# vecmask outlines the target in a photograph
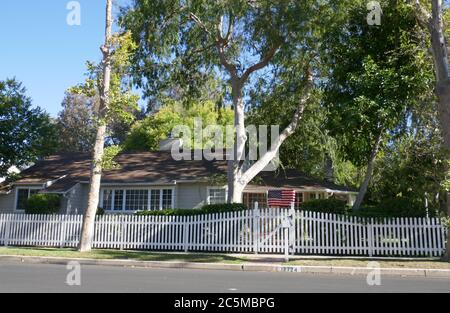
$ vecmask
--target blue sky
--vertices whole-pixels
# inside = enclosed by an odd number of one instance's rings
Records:
[[[69,11],[65,8],[69,0],[1,0],[0,9],[0,36],[1,40],[0,65],[0,80],[7,78],[15,77],[22,82],[27,89],[27,94],[33,99],[33,104],[41,107],[54,116],[59,112],[65,89],[83,81],[85,71],[85,64],[87,60],[99,61],[101,57],[99,47],[103,41],[105,6],[105,0],[79,0],[81,7],[81,26],[70,26],[65,22]]]
[[[81,26],[68,26],[66,20],[69,12],[66,7],[70,0],[1,0],[0,7],[0,36],[1,40],[0,61],[0,80],[15,77],[24,84],[28,91],[27,93],[32,99],[34,105],[41,107],[55,117],[60,109],[65,90],[69,87],[84,81],[85,65],[86,60],[99,61],[101,57],[99,47],[103,41],[105,5],[105,0],[77,0],[81,5]],[[117,3],[123,4],[129,0],[118,0]]]

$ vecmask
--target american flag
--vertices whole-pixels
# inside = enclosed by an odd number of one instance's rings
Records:
[[[269,207],[273,206],[278,207],[289,207],[292,205],[291,204],[295,202],[295,191],[293,190],[269,190],[268,193],[268,203]]]

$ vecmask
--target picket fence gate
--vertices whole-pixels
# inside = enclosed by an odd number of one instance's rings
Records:
[[[400,218],[380,219],[351,217],[341,215],[284,209],[257,209],[251,210],[193,216],[153,216],[107,215],[96,217],[93,248],[105,249],[220,252],[319,255],[397,256],[425,256],[438,257],[444,253],[447,237],[447,228],[443,226],[439,218]],[[9,246],[68,247],[76,247],[79,241],[82,223],[82,215],[42,215],[0,214],[0,245]]]

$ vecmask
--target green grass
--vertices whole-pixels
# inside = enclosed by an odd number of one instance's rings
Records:
[[[81,253],[73,249],[35,248],[0,247],[0,255],[29,256],[93,259],[120,260],[155,261],[175,261],[182,262],[215,263],[242,264],[250,262],[257,263],[269,263],[286,265],[311,266],[359,267],[366,267],[370,260],[366,259],[313,258],[292,260],[292,261],[285,263],[281,261],[282,257],[274,259],[262,257],[261,258],[228,255],[224,254],[204,253],[173,253],[159,252],[137,251],[103,250],[94,250],[88,253]],[[405,268],[450,269],[450,263],[436,260],[435,261],[425,260],[400,260],[373,260],[380,264],[382,268]]]
[[[434,261],[424,260],[423,261],[417,260],[371,260],[379,263],[382,268],[405,268],[428,269],[446,269],[450,270],[450,263],[438,260]],[[296,260],[286,263],[286,265],[311,266],[322,266],[345,267],[367,267],[369,260],[355,259],[307,259],[303,260]]]
[[[238,264],[248,261],[245,258],[229,256],[221,254],[208,254],[186,253],[170,253],[156,252],[134,251],[106,250],[93,250],[92,252],[84,253],[79,252],[74,249],[33,248],[28,248],[0,247],[0,255],[29,256],[56,257],[66,258],[97,259],[120,260],[156,261],[173,261],[188,262],[211,263],[223,263]]]

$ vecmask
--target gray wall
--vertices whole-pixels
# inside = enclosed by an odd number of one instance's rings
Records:
[[[181,183],[175,186],[151,186],[154,188],[175,187],[174,200],[174,208],[187,209],[199,208],[207,203],[207,184],[185,184]],[[89,188],[88,184],[83,184],[79,183],[63,196],[61,204],[61,214],[83,214],[87,206]],[[16,187],[8,194],[6,195],[0,194],[0,213],[14,213]],[[136,188],[145,188],[149,186],[136,186]]]
[[[178,184],[176,190],[176,197],[175,206],[176,208],[185,209],[199,208],[207,203],[207,185],[203,184]]]
[[[3,213],[14,213],[15,199],[15,189],[8,194],[0,194],[0,214]]]
[[[65,196],[65,205],[63,205],[61,209],[62,213],[67,214],[83,214],[87,206],[87,204],[89,189],[88,184],[76,184]]]

